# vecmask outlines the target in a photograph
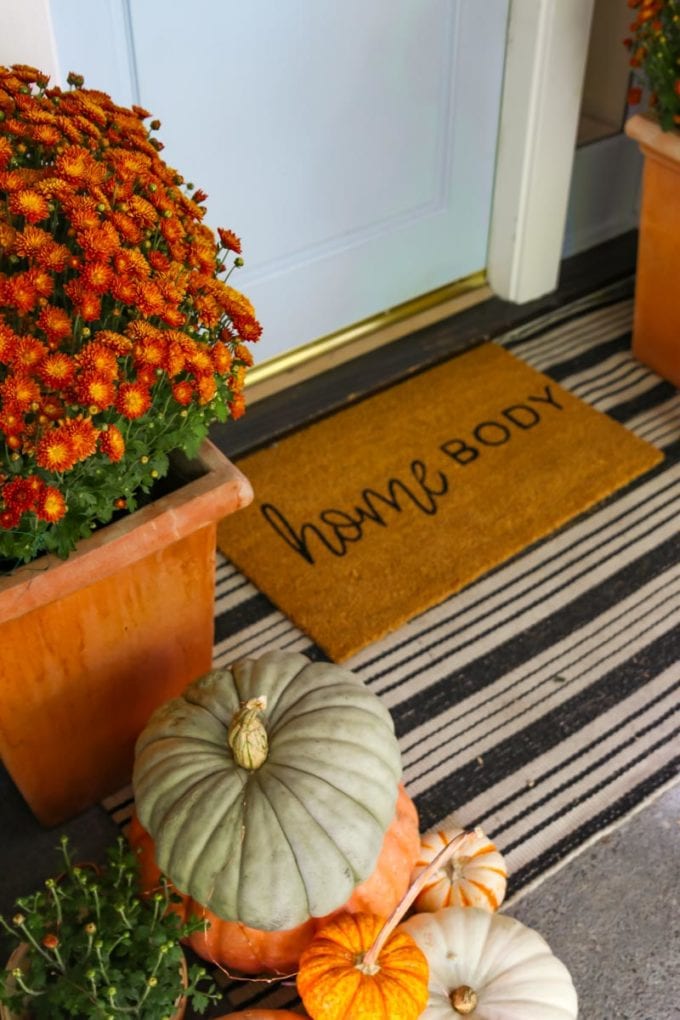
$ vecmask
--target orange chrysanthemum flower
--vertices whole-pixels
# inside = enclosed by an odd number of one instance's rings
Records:
[[[16,253],[21,257],[32,259],[39,255],[54,244],[52,237],[48,232],[35,226],[27,225],[22,232],[18,232],[13,240],[13,246]]]
[[[82,271],[81,276],[84,286],[93,291],[100,294],[106,292],[109,288],[112,282],[114,275],[112,268],[105,262],[94,261],[87,264]]]
[[[33,405],[38,405],[40,398],[39,386],[33,378],[23,374],[15,373],[8,376],[0,385],[0,395],[5,409],[21,412],[29,411]]]
[[[70,264],[72,257],[70,251],[65,245],[54,242],[50,245],[46,246],[37,253],[35,257],[36,264],[45,269],[55,273],[61,273]]]
[[[147,280],[138,284],[136,288],[136,298],[135,303],[142,314],[150,318],[161,315],[165,308],[165,300],[162,293],[156,284],[151,281]]]
[[[122,383],[119,388],[116,401],[116,409],[125,417],[132,420],[140,417],[146,413],[151,405],[151,395],[147,387],[136,383]]]
[[[11,253],[14,248],[17,231],[9,224],[0,221],[0,249],[4,249],[7,254]]]
[[[167,348],[167,342],[165,338],[159,330],[155,336],[151,336],[141,341],[135,342],[133,349],[134,362],[136,366],[145,365],[156,367],[161,367],[165,361]]]
[[[231,353],[227,347],[221,343],[217,343],[211,350],[211,356],[214,369],[218,374],[225,375],[229,372],[233,361]]]
[[[135,195],[129,199],[129,215],[144,228],[150,227],[156,224],[158,216],[154,206],[140,195]]]
[[[46,305],[42,310],[37,320],[37,325],[44,333],[49,341],[59,341],[71,335],[72,327],[71,317],[64,309],[50,305]]]
[[[171,338],[167,344],[162,368],[163,367],[165,371],[170,378],[176,377],[185,367],[186,363],[186,359],[182,343],[176,340]]]
[[[8,200],[8,208],[15,215],[23,216],[28,224],[34,224],[47,218],[50,212],[47,200],[37,191],[30,189],[24,189],[12,193]]]
[[[27,271],[27,276],[35,288],[40,298],[46,298],[52,295],[54,288],[54,278],[45,269],[35,267]]]
[[[88,288],[79,278],[75,278],[67,283],[64,288],[65,292],[71,300],[76,314],[82,317],[85,322],[90,322],[99,318],[101,314],[101,298],[98,293]]]
[[[34,126],[31,130],[30,135],[31,140],[42,146],[57,146],[61,140],[61,136],[57,128],[46,124]]]
[[[122,334],[109,330],[99,330],[94,335],[93,341],[101,345],[110,350],[118,356],[125,355],[131,351],[132,347],[132,341]]]
[[[23,315],[31,311],[37,306],[40,296],[29,273],[25,272],[9,278],[6,282],[4,288],[4,297],[7,304]]]
[[[121,275],[128,275],[135,278],[144,278],[150,276],[150,267],[144,255],[139,251],[135,249],[121,249],[116,254],[113,261],[116,272]]]
[[[78,460],[74,447],[73,439],[63,426],[57,425],[45,432],[37,444],[35,460],[38,466],[48,471],[60,473],[70,470]]]
[[[92,423],[91,418],[70,420],[62,426],[70,439],[77,461],[84,460],[96,452],[97,442],[99,432]]]
[[[89,258],[95,259],[100,258],[104,260],[111,258],[120,248],[120,236],[111,223],[105,222],[100,226],[86,229],[78,232],[76,236],[79,243]]]
[[[161,372],[161,368],[154,368],[148,365],[143,365],[137,369],[137,376],[136,381],[150,390],[157,381],[158,376]]]
[[[237,420],[242,417],[246,409],[245,398],[242,393],[236,393],[229,404],[230,413],[233,420]]]
[[[36,514],[41,519],[53,523],[57,522],[64,517],[67,509],[63,494],[59,490],[52,486],[45,486],[38,498],[36,508]]]
[[[131,277],[115,275],[110,286],[110,291],[113,297],[124,305],[133,305],[137,295],[137,284]]]
[[[58,174],[76,183],[91,185],[100,183],[106,177],[106,168],[96,161],[85,147],[74,145],[67,148],[60,154],[55,162],[55,169]]]
[[[73,195],[62,199],[63,208],[69,217],[72,227],[77,231],[96,229],[101,224],[101,218],[96,203],[89,197],[78,195]]]
[[[187,363],[193,373],[197,375],[213,375],[214,367],[210,351],[198,344],[194,344],[187,354]]]
[[[134,219],[124,212],[114,212],[111,216],[111,221],[124,240],[130,244],[138,244],[143,239],[144,235],[143,231],[137,224]]]
[[[242,249],[241,245],[241,241],[233,231],[223,228],[218,228],[218,234],[223,247],[240,255]]]
[[[120,461],[124,455],[126,447],[123,435],[115,425],[109,425],[108,428],[100,432],[99,439],[99,449],[103,453],[114,463]]]
[[[41,424],[45,421],[56,421],[64,417],[65,411],[63,402],[57,397],[53,395],[48,395],[42,401],[40,405],[39,412],[41,419]]]
[[[113,381],[107,376],[90,371],[82,374],[77,380],[74,386],[74,393],[78,401],[91,409],[95,408],[98,412],[113,405],[116,395],[116,390]]]
[[[22,336],[15,346],[12,358],[12,364],[17,370],[29,372],[33,371],[47,355],[48,351],[46,346],[34,337],[28,336]]]
[[[73,378],[75,371],[75,365],[71,357],[64,353],[58,352],[46,357],[39,367],[39,376],[46,385],[58,390],[64,390]]]
[[[109,380],[115,380],[118,376],[118,362],[116,353],[106,344],[96,339],[84,345],[78,357],[78,361],[85,369],[96,373]]]
[[[253,363],[253,357],[250,350],[242,344],[239,343],[235,346],[234,355],[238,360],[242,362],[247,366],[251,366]]]
[[[197,378],[197,389],[199,397],[199,403],[203,405],[208,403],[215,397],[217,390],[217,386],[216,381],[213,375],[202,375]]]
[[[185,380],[173,384],[171,389],[174,398],[178,404],[185,406],[189,405],[192,401],[195,390],[193,385],[189,382]]]

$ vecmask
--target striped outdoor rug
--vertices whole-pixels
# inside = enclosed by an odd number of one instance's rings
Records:
[[[658,468],[474,584],[348,661],[346,665],[380,696],[392,712],[403,753],[406,787],[418,806],[422,831],[455,820],[465,826],[480,825],[507,857],[510,903],[677,779],[680,762],[677,717],[680,681],[680,393],[630,358],[631,300],[614,300],[605,292],[532,322],[496,341],[665,452],[666,458]],[[221,665],[274,648],[296,650],[318,659],[324,655],[221,556],[217,572],[215,663]],[[280,1007],[294,1001],[294,989],[240,984],[229,989],[233,1007],[259,1003]],[[130,815],[129,792],[123,791],[106,805],[121,824]]]

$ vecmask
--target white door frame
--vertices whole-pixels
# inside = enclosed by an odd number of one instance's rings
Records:
[[[578,120],[594,0],[511,0],[503,95],[487,266],[490,286],[501,297],[520,304],[549,292],[556,286],[561,259]],[[59,67],[49,0],[0,0],[0,64],[31,63],[60,81],[67,70]]]
[[[499,296],[519,304],[550,292],[557,286],[563,243],[594,0],[511,0],[506,52],[506,60],[487,266],[489,284]]]

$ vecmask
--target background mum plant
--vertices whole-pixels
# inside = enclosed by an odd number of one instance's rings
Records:
[[[161,126],[139,107],[119,108],[105,93],[84,88],[81,76],[69,74],[70,91],[50,86],[48,77],[32,67],[0,68],[0,558],[26,563],[45,550],[66,557],[80,538],[121,509],[135,510],[138,498],[168,471],[168,453],[178,449],[193,457],[213,421],[239,417],[244,411],[243,377],[253,358],[243,341],[256,341],[262,331],[249,300],[226,282],[234,266],[242,264],[240,240],[231,230],[219,228],[216,236],[203,222],[205,196],[160,159],[161,144],[151,133]]]
[[[179,969],[184,957],[179,941],[203,922],[184,925],[176,913],[167,909],[172,900],[166,883],[149,900],[139,895],[138,861],[122,838],[108,851],[106,867],[99,869],[73,865],[66,836],[60,841],[65,870],[58,879],[48,878],[43,889],[17,901],[17,911],[11,920],[0,917],[0,923],[15,945],[26,944],[28,956],[23,967],[16,967],[0,985],[0,998],[17,1016],[48,1020],[77,1017],[105,1020],[128,1017],[144,1020],[171,1020],[178,998],[184,993],[196,1011],[202,1014],[210,1001],[220,998],[203,968],[194,966],[189,971],[187,989],[183,988]]]
[[[623,41],[630,52],[630,63],[633,69],[634,83],[629,92],[629,101],[632,106],[641,102],[643,93],[641,83],[649,88],[651,105],[663,130],[671,130],[680,125],[680,0],[628,0],[628,6],[636,10],[635,20],[630,24],[631,36]]]

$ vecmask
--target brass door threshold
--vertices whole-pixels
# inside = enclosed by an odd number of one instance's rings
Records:
[[[247,375],[247,399],[249,405],[391,342],[456,314],[488,299],[492,293],[486,282],[485,269],[460,280],[419,296],[400,305],[254,366]]]

